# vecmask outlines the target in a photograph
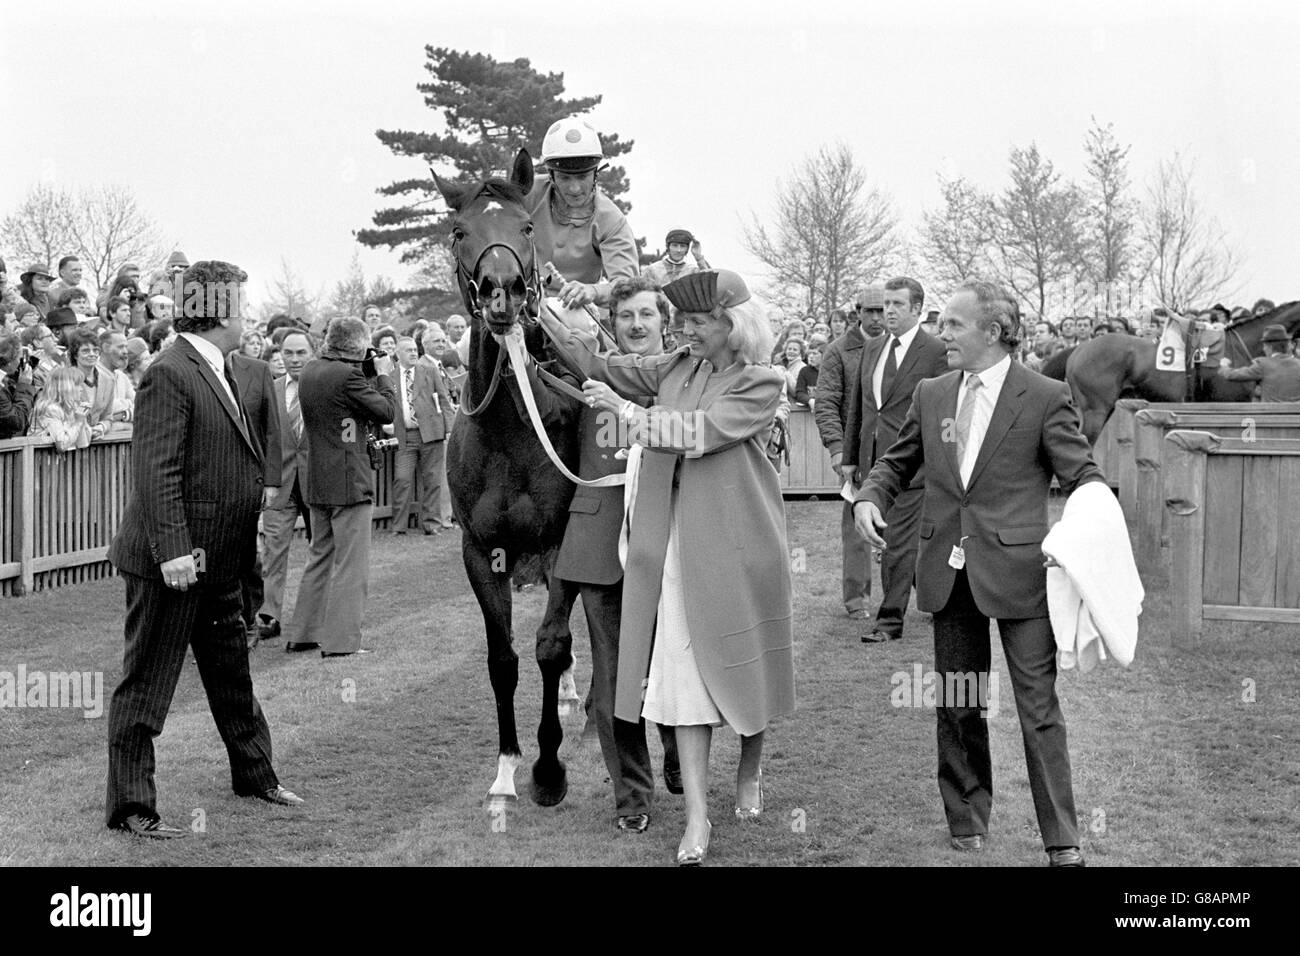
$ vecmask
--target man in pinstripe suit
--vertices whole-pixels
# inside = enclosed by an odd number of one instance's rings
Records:
[[[191,645],[214,720],[228,751],[234,792],[285,806],[304,802],[280,784],[272,766],[270,731],[253,691],[242,619],[241,580],[250,569],[256,546],[256,524],[263,493],[263,453],[242,411],[238,388],[223,359],[238,346],[242,327],[242,286],[247,274],[227,262],[197,262],[184,273],[186,299],[178,304],[178,341],[150,366],[137,393],[133,457],[133,493],[108,557],[125,579],[127,605],[123,675],[110,703],[106,824],[151,839],[184,836],[186,831],[163,825],[156,810],[153,739],[161,732],[184,663],[186,647]]]

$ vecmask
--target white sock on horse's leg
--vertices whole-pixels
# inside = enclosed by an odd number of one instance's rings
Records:
[[[486,807],[490,812],[504,804],[516,802],[517,798],[514,779],[514,775],[521,758],[517,755],[510,755],[500,754],[498,760],[498,768],[496,778],[489,790],[488,796],[485,802]]]

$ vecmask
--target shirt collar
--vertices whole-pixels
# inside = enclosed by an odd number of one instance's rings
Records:
[[[181,332],[179,337],[189,342],[206,362],[216,370],[224,375],[225,358],[218,347],[203,337],[189,332]]]
[[[907,352],[919,329],[919,323],[901,335],[897,336],[899,343],[899,355],[901,356]]]
[[[1009,353],[998,362],[989,368],[978,373],[982,386],[987,390],[996,390],[1001,388],[1009,371],[1011,363],[1011,357]],[[962,382],[963,388],[965,388],[971,375],[977,373],[964,372]]]

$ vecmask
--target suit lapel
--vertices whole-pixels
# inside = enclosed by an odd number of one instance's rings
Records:
[[[185,347],[187,356],[196,366],[200,375],[215,395],[219,403],[238,431],[249,449],[259,458],[247,432],[240,410],[234,406],[209,364],[187,340],[181,339],[176,345]]]
[[[882,405],[887,404],[895,391],[899,387],[899,383],[910,371],[915,364],[922,345],[921,336],[925,334],[918,329],[914,336],[906,354],[897,370],[888,393],[882,394]]]
[[[1022,397],[1027,389],[1014,359],[1009,368],[974,465],[967,489],[975,484],[984,468],[1018,416],[1022,407]]]

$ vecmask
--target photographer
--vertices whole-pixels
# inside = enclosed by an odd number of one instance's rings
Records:
[[[26,435],[35,398],[35,388],[33,384],[33,367],[27,360],[18,336],[0,331],[0,440]]]
[[[329,325],[321,358],[305,366],[299,380],[299,400],[308,443],[308,473],[306,499],[310,507],[313,536],[310,557],[301,582],[293,619],[287,632],[286,651],[320,649],[323,658],[361,653],[361,624],[367,592],[374,495],[374,470],[367,450],[370,426],[392,423],[398,400],[390,376],[392,360],[369,351],[370,333],[364,321],[341,317]]]

